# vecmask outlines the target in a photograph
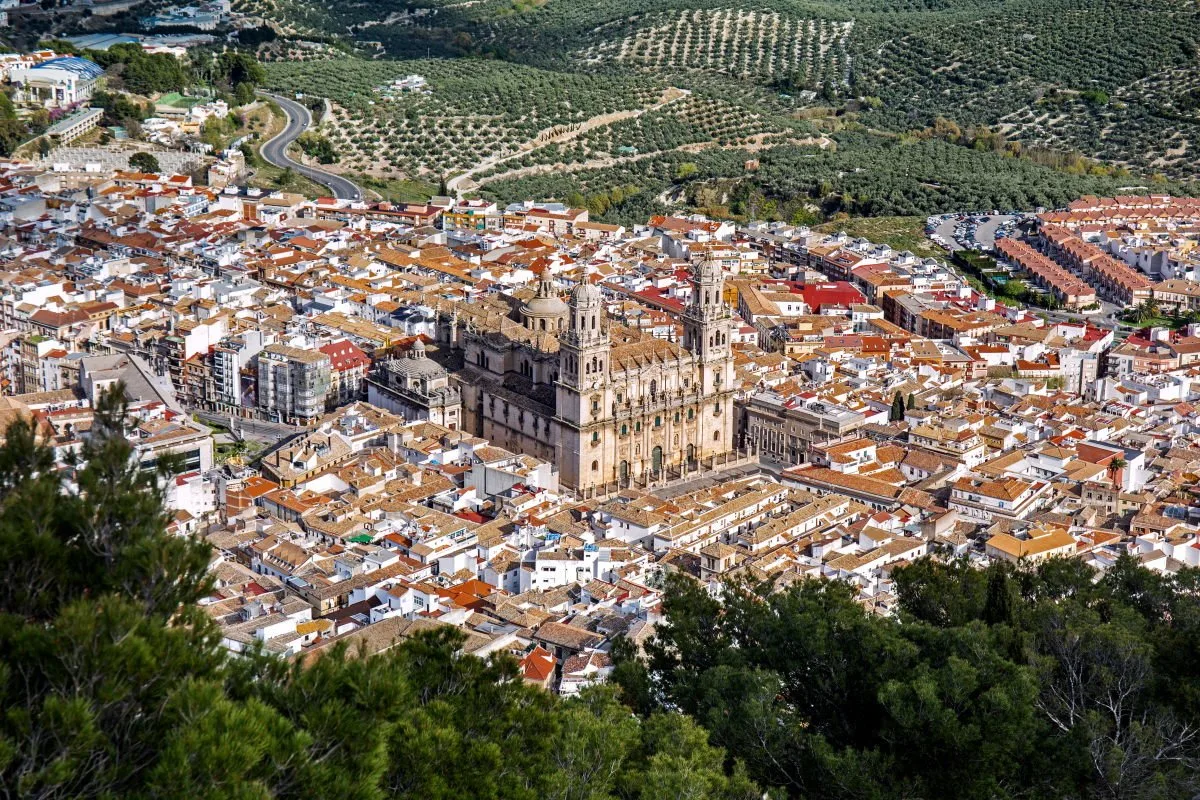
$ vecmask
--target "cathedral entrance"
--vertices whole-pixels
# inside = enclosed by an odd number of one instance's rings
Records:
[[[652,452],[652,465],[651,469],[654,476],[657,476],[661,474],[663,465],[663,451],[661,446],[656,446]]]
[[[627,485],[629,480],[629,461],[621,461],[619,467],[619,483],[623,486]]]
[[[686,465],[688,470],[690,471],[695,469],[695,445],[689,444],[686,451]]]

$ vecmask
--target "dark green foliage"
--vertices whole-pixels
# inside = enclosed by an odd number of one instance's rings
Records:
[[[894,395],[889,415],[889,420],[893,422],[902,421],[905,417],[905,412],[906,408],[903,396],[898,390]]]
[[[681,710],[708,725],[714,742],[745,761],[750,778],[782,787],[797,798],[1183,798],[1200,791],[1200,746],[1193,733],[1198,723],[1200,579],[1192,569],[1171,577],[1151,573],[1126,557],[1097,584],[1090,569],[1077,560],[1053,560],[1035,569],[996,564],[982,571],[967,564],[922,560],[896,571],[899,619],[872,616],[855,599],[852,586],[809,580],[775,592],[767,584],[728,583],[719,601],[688,577],[668,576],[665,618],[639,658],[630,648],[618,649],[616,678],[629,702],[643,714],[664,707]]]
[[[160,171],[160,165],[157,159],[152,153],[146,152],[138,152],[129,157],[129,164],[131,168],[144,172],[151,173],[156,173]]]
[[[589,691],[568,703],[522,682],[514,659],[501,654],[487,661],[462,654],[463,634],[447,626],[417,635],[379,656],[364,657],[341,645],[303,663],[257,653],[228,658],[214,624],[195,603],[210,592],[209,547],[194,539],[167,535],[162,489],[173,465],[141,470],[124,435],[125,415],[120,393],[103,398],[78,464],[65,475],[28,425],[14,423],[0,448],[0,701],[0,793],[7,797],[134,798],[392,798],[418,800],[539,800],[543,798],[757,800],[763,794],[693,720],[673,712],[638,721],[609,690]]]
[[[319,134],[309,131],[301,135],[297,140],[297,144],[305,154],[315,159],[322,164],[331,164],[337,160],[337,151],[328,138]]]
[[[234,96],[236,105],[247,105],[254,102],[255,98],[254,88],[249,82],[240,82],[235,85]]]
[[[101,108],[105,111],[103,123],[110,126],[128,125],[130,121],[141,122],[153,113],[153,104],[142,105],[132,101],[126,94],[109,92],[102,90],[97,90],[94,94],[90,104],[94,107]]]
[[[182,63],[171,54],[148,54],[137,44],[117,44],[104,51],[88,51],[87,57],[104,67],[113,76],[117,76],[124,89],[135,94],[146,95],[185,90],[190,82],[190,77]]]
[[[0,117],[0,154],[7,156],[23,143],[29,135],[29,131],[26,125],[15,118]]]
[[[274,29],[267,25],[263,25],[255,28],[246,28],[240,29],[237,33],[237,39],[240,44],[249,47],[255,47],[262,44],[274,41],[279,37]]]
[[[252,87],[260,85],[266,80],[266,73],[264,67],[256,60],[252,54],[242,51],[225,51],[217,58],[218,82],[228,88],[232,88],[244,83]]]

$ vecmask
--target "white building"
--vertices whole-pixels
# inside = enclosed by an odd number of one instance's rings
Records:
[[[97,63],[75,56],[65,56],[50,59],[32,66],[15,68],[10,71],[9,80],[17,87],[16,100],[20,102],[34,103],[47,108],[63,108],[87,101],[91,98],[98,79],[103,75],[104,70]]]

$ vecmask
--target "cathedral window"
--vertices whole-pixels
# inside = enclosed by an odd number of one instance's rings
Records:
[[[681,417],[679,412],[675,412],[674,417],[674,423],[678,424],[680,421]]]
[[[639,421],[635,423],[635,432],[640,432],[642,427],[640,421]]]
[[[595,460],[594,460],[591,465],[591,469],[594,473],[599,471],[599,462]]]
[[[719,441],[721,437],[720,435],[720,431],[718,430],[719,431],[714,431],[713,437],[714,441]]]
[[[687,413],[687,417],[689,421],[690,421],[694,419],[694,409],[690,408],[689,408]]]
[[[592,443],[597,445],[600,441],[600,436],[599,432],[593,432],[592,437]]]
[[[662,423],[662,419],[661,416],[656,416],[655,419],[654,424],[656,428],[661,427]]]
[[[620,436],[628,436],[628,427],[626,424],[622,424],[620,428]]]

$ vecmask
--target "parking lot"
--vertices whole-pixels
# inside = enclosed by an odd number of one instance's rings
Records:
[[[926,230],[934,242],[952,251],[968,249],[989,252],[994,248],[996,238],[1015,235],[1018,225],[1025,219],[1023,214],[981,214],[951,214],[932,217],[927,221]]]

